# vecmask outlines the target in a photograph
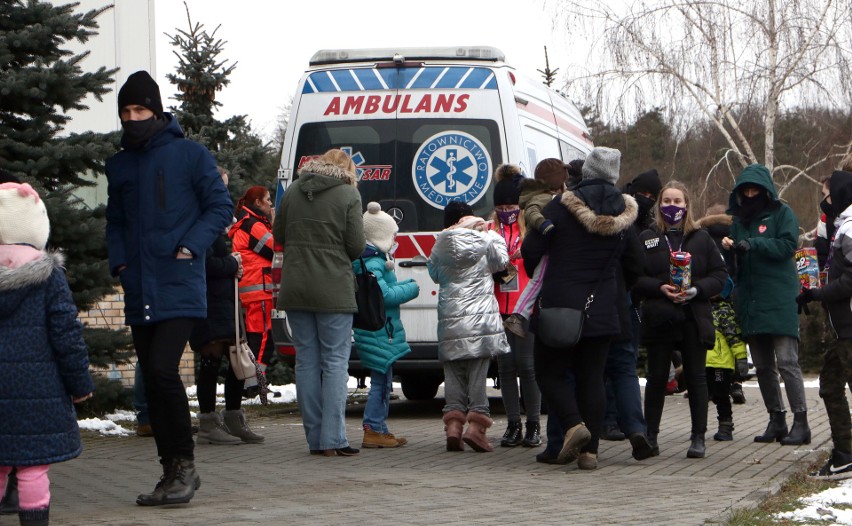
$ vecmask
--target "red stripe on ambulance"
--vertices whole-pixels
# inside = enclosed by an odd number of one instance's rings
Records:
[[[397,235],[396,241],[399,245],[394,255],[395,259],[408,259],[419,256],[429,257],[436,241],[436,234],[408,234],[402,233]]]

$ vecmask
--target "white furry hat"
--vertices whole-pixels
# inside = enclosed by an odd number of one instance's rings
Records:
[[[398,232],[399,228],[395,220],[389,215],[381,210],[380,204],[376,202],[370,202],[367,206],[367,211],[363,214],[364,232],[367,241],[382,252],[388,254],[392,247],[394,242],[394,235]]]
[[[621,152],[616,149],[604,147],[595,147],[586,158],[582,168],[582,177],[584,180],[593,179],[600,179],[615,184],[619,178],[620,168]]]
[[[0,187],[0,244],[23,244],[32,246],[39,250],[44,250],[46,245],[50,230],[49,220],[45,206],[38,194],[29,184],[3,183]]]

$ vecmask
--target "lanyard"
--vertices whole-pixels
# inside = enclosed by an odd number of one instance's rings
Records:
[[[672,246],[668,238],[667,234],[663,234],[663,236],[669,248],[670,253],[673,254],[677,252],[681,252],[685,236],[685,235],[682,236],[677,250],[673,250]]]
[[[519,229],[518,234],[514,241],[514,243],[510,245],[511,238],[514,228],[513,224],[509,226],[508,231],[509,236],[507,239],[505,229],[503,223],[499,223],[501,236],[503,237],[504,241],[509,249],[508,251],[508,255],[511,256],[514,254],[521,240],[520,231]]]

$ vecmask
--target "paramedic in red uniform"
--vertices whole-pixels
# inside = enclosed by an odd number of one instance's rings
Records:
[[[274,349],[271,334],[271,311],[273,307],[271,287],[271,263],[273,256],[273,242],[271,230],[274,213],[270,192],[263,186],[251,186],[237,204],[237,221],[231,228],[228,234],[232,240],[233,250],[240,253],[244,271],[239,283],[239,297],[245,311],[247,341],[263,370],[268,365]]]

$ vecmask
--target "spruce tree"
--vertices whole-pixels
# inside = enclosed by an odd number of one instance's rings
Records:
[[[560,68],[551,69],[549,63],[549,59],[546,46],[544,47],[545,61],[545,69],[543,70],[539,69],[538,72],[541,73],[544,79],[543,82],[546,86],[551,87],[553,83],[556,79],[556,74]]]
[[[103,173],[104,161],[117,150],[118,134],[80,133],[66,134],[63,129],[70,119],[68,110],[88,110],[83,101],[88,94],[99,100],[109,91],[114,71],[101,66],[94,71],[84,72],[81,66],[88,53],[75,54],[64,47],[70,41],[86,42],[97,33],[97,17],[110,6],[76,14],[77,4],[57,5],[35,0],[0,0],[0,167],[34,186],[44,197],[51,223],[49,249],[60,250],[66,254],[67,277],[77,308],[87,311],[102,297],[115,290],[115,282],[108,273],[106,255],[104,207],[88,208],[71,193],[76,188],[96,184],[87,174],[97,176]],[[85,332],[92,365],[99,366],[127,362],[130,339],[126,331],[87,328]]]
[[[261,185],[273,189],[276,172],[266,173],[273,150],[256,134],[252,131],[245,115],[234,116],[222,121],[215,119],[214,112],[223,105],[215,99],[217,94],[230,84],[229,76],[238,65],[221,58],[226,42],[215,35],[222,26],[218,26],[211,32],[207,32],[203,24],[192,21],[188,7],[186,9],[188,26],[187,30],[176,28],[175,35],[168,35],[176,49],[173,53],[179,58],[176,73],[166,75],[167,79],[179,89],[175,97],[180,103],[177,108],[172,108],[182,128],[188,137],[206,146],[214,156],[219,164],[230,172],[233,183],[229,186],[233,197],[239,197],[248,186]]]

